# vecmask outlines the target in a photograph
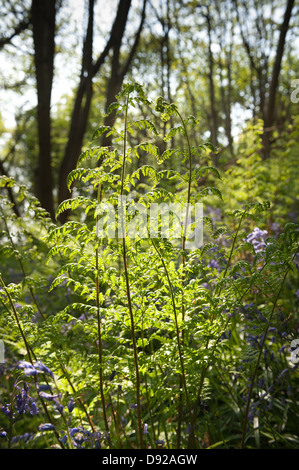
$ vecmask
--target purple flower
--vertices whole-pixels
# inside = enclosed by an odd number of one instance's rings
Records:
[[[157,447],[162,448],[164,446],[165,442],[164,440],[158,440],[160,439],[156,440],[156,443]]]
[[[83,429],[76,427],[78,428],[74,428],[70,429],[70,436],[72,437],[76,434],[83,431],[81,430]]]
[[[64,408],[62,404],[57,401],[55,401],[55,407],[62,415],[64,411]]]
[[[278,381],[280,381],[288,371],[288,369],[284,369],[279,375],[277,378]]]
[[[54,375],[53,373],[47,366],[40,362],[37,362],[35,365],[36,368],[42,372],[47,374],[50,375],[54,380]]]
[[[39,425],[38,428],[39,431],[47,431],[54,430],[55,428],[55,426],[53,424],[49,423],[44,423],[46,424]]]
[[[11,412],[10,408],[10,404],[5,404],[7,405],[2,406],[2,411],[3,411],[5,415],[9,417]]]
[[[22,368],[34,368],[34,367],[30,362],[23,360],[19,362],[19,367]]]
[[[16,388],[17,392],[18,392],[15,397],[15,406],[17,410],[20,415],[25,413],[26,411],[30,412],[31,416],[38,413],[38,409],[34,401],[30,395],[29,394],[29,388],[28,384],[24,382],[23,388],[21,389],[18,385]]]
[[[69,412],[72,412],[75,406],[75,402],[73,398],[71,398],[68,404],[68,408]]]
[[[255,227],[251,233],[245,238],[245,242],[246,241],[253,244],[255,251],[258,252],[265,251],[263,250],[267,247],[266,246],[265,240],[268,234],[268,232],[257,227]]]
[[[219,268],[219,265],[217,261],[213,259],[208,263],[208,267],[214,268],[217,269]]]
[[[48,394],[44,392],[39,392],[39,396],[44,399],[49,401],[53,401],[57,398],[59,398],[59,395],[54,395]]]
[[[129,409],[133,409],[137,408],[137,404],[130,404],[129,407]]]
[[[49,390],[50,391],[52,390],[51,386],[48,384],[44,384],[40,385],[37,385],[37,388],[38,392],[43,391]]]
[[[35,368],[30,362],[24,361],[20,361],[19,364],[19,368],[23,369],[26,376],[31,376],[29,375],[36,376],[38,372]]]
[[[112,381],[114,378],[116,374],[116,372],[117,371],[113,370],[109,378],[109,381]]]
[[[148,434],[148,424],[145,423],[144,426],[144,434]]]
[[[38,409],[35,402],[32,402],[31,405],[31,409],[30,414],[32,415],[36,415],[38,413]]]

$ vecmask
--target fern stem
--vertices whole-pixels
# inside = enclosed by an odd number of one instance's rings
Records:
[[[179,328],[177,311],[175,301],[173,289],[168,270],[165,263],[164,259],[161,253],[153,239],[151,239],[151,242],[160,259],[164,269],[169,287],[172,302],[175,321],[177,340],[179,356],[181,369],[181,374],[183,387],[186,397],[189,413],[191,416],[191,410],[188,391],[187,388],[185,376],[185,372],[183,356],[180,337],[180,332]]]
[[[121,175],[121,187],[120,191],[121,207],[121,220],[122,242],[122,248],[124,272],[128,305],[131,327],[131,331],[133,350],[136,381],[136,390],[137,412],[137,432],[139,449],[144,447],[143,441],[142,426],[141,404],[140,401],[140,379],[138,359],[138,353],[136,339],[134,315],[132,305],[128,270],[127,259],[127,254],[124,221],[123,199],[124,183],[126,160],[126,156],[128,115],[129,93],[128,93],[126,98],[125,109],[124,135],[123,150],[123,159]]]
[[[96,297],[97,319],[98,338],[98,342],[97,349],[98,347],[99,370],[99,378],[100,392],[103,414],[104,422],[105,426],[105,430],[108,435],[109,432],[109,428],[107,415],[106,408],[106,403],[103,382],[103,356],[102,333],[102,328],[100,310],[100,303],[99,296],[100,292],[99,275],[99,253],[98,246],[97,244],[95,251],[96,275]],[[97,202],[99,205],[100,193],[100,187],[98,189]],[[96,217],[96,222],[98,225],[98,214]]]
[[[183,254],[182,263],[183,267],[182,276],[182,286],[184,287],[186,272],[185,266],[186,262],[186,239],[187,227],[189,212],[189,208],[191,197],[192,166],[192,154],[190,141],[185,122],[182,116],[176,107],[177,114],[182,124],[187,143],[188,159],[188,172],[187,199],[187,205],[185,218],[183,235],[182,240],[182,250]],[[186,384],[186,380],[183,367],[183,352],[180,353],[182,371],[182,375],[180,378],[180,389],[183,384],[185,391],[190,419],[190,425],[191,427],[190,432],[192,447],[196,447],[195,440],[194,429],[194,425],[192,417],[191,407],[189,401]],[[179,401],[179,417],[177,445],[180,447],[180,434],[182,411],[182,394],[180,394]],[[181,309],[182,313],[182,320],[184,323],[185,317],[184,288],[182,291],[182,305]],[[184,345],[184,328],[181,333],[182,338],[182,342]]]

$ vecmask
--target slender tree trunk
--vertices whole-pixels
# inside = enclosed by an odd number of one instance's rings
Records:
[[[264,151],[263,153],[265,158],[269,157],[270,153],[271,137],[271,128],[275,120],[275,110],[276,94],[278,86],[282,60],[287,32],[289,28],[289,25],[293,7],[295,2],[294,0],[288,0],[287,3],[283,22],[280,28],[280,34],[278,43],[277,48],[276,55],[273,67],[268,98],[266,102],[266,107],[264,113],[264,130],[263,139]]]
[[[214,59],[211,46],[212,46],[212,42],[211,31],[212,33],[210,11],[205,15],[207,23],[208,33],[208,61],[209,65],[208,78],[209,88],[210,102],[211,112],[210,110],[211,142],[215,148],[217,147],[218,141],[218,116],[216,106],[215,88],[214,79]]]
[[[229,148],[232,156],[234,156],[233,144],[232,129],[231,108],[231,94],[232,84],[231,63],[232,47],[232,43],[229,52],[227,56],[227,65],[226,63],[228,81],[227,88],[226,106],[225,125],[226,132],[229,144]]]
[[[124,64],[121,64],[120,57],[120,51],[125,28],[129,10],[129,6],[124,10],[122,18],[123,22],[119,29],[119,34],[116,38],[113,45],[113,53],[111,65],[111,72],[107,87],[106,102],[106,110],[111,103],[115,101],[117,95],[121,90],[124,79],[130,67],[137,48],[139,43],[140,38],[145,18],[147,0],[144,0],[139,27],[135,36],[135,39],[127,59]],[[109,126],[113,126],[116,118],[116,112],[114,109],[104,120],[104,125]],[[103,135],[102,142],[101,141],[102,146],[112,146],[112,136]]]
[[[36,76],[38,104],[37,105],[38,135],[39,149],[38,166],[36,174],[36,194],[40,201],[42,206],[47,210],[52,218],[54,218],[53,189],[53,183],[51,163],[51,119],[50,115],[51,95],[54,67],[55,31],[56,5],[55,0],[32,0],[31,14],[33,31],[34,49],[34,56]]]

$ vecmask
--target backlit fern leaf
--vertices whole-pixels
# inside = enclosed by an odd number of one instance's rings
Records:
[[[109,153],[109,151],[108,147],[104,147],[96,146],[97,147],[92,147],[87,149],[81,153],[77,161],[76,167],[79,168],[81,164],[92,159],[95,158],[98,160],[105,158]]]
[[[154,124],[150,120],[146,119],[142,119],[140,120],[134,121],[129,125],[133,125],[136,127],[141,130],[144,129],[149,129],[154,135],[158,136],[159,134]]]
[[[72,210],[73,211],[79,207],[84,205],[90,208],[91,209],[95,209],[97,203],[96,200],[92,200],[86,197],[82,196],[78,196],[72,199],[68,199],[62,202],[57,209],[56,214],[56,218],[63,212],[68,210]]]
[[[222,200],[222,195],[219,189],[215,187],[207,187],[199,191],[200,196],[204,196],[203,197],[212,195],[216,196]]]

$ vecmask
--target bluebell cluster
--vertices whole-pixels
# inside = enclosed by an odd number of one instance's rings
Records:
[[[245,240],[250,243],[254,246],[255,252],[260,252],[265,250],[266,246],[266,238],[268,237],[268,233],[267,230],[263,230],[259,229],[261,228],[255,227],[251,233],[247,236]]]
[[[29,394],[29,385],[24,381],[22,387],[16,383],[14,385],[15,394],[13,403],[15,404],[13,409],[11,404],[6,404],[2,406],[3,413],[11,419],[16,419],[17,415],[21,415],[27,412],[31,415],[35,415],[39,412],[37,405],[35,401]]]

